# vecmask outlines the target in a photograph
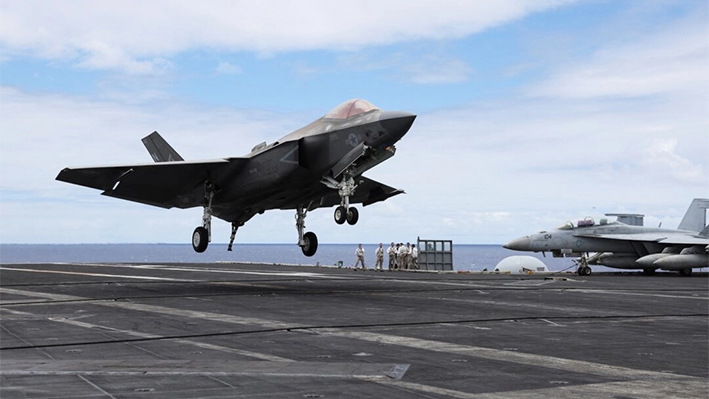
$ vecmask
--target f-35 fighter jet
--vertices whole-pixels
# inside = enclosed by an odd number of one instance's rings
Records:
[[[709,226],[706,226],[706,211],[709,207],[709,199],[698,198],[693,200],[677,230],[648,227],[636,224],[644,215],[626,214],[606,214],[606,216],[618,216],[618,221],[609,223],[607,219],[601,219],[598,224],[591,218],[586,218],[575,223],[569,221],[554,229],[518,238],[503,246],[508,249],[522,251],[551,252],[554,257],[580,256],[578,274],[588,276],[591,272],[589,265],[603,265],[608,267],[624,269],[643,269],[646,274],[652,274],[658,269],[678,271],[682,275],[690,275],[693,268],[709,267]],[[588,253],[594,253],[589,258]]]
[[[305,231],[305,218],[308,212],[318,208],[336,206],[334,217],[336,223],[354,225],[358,220],[358,210],[352,204],[370,205],[404,192],[369,179],[361,174],[395,155],[395,144],[408,132],[416,116],[407,112],[385,111],[362,99],[353,99],[340,104],[321,118],[271,144],[262,143],[254,147],[250,153],[242,157],[195,161],[185,161],[156,131],[142,140],[156,163],[128,165],[73,168],[65,168],[57,176],[57,180],[101,190],[104,195],[165,208],[180,208],[203,207],[204,211],[201,225],[194,230],[192,244],[195,251],[204,252],[211,239],[211,217],[215,216],[232,224],[232,230],[228,250],[231,250],[237,229],[255,215],[273,209],[292,209],[296,211],[296,225],[298,232],[298,244],[306,257],[316,254],[318,240],[314,233]]]

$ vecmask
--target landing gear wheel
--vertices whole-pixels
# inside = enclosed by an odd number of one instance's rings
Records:
[[[301,247],[302,251],[304,255],[309,257],[314,255],[317,251],[318,243],[317,236],[312,232],[306,232],[303,237],[304,244]]]
[[[338,224],[344,224],[347,219],[348,214],[347,209],[343,206],[339,206],[335,209],[334,216],[335,222]]]
[[[655,275],[656,271],[656,269],[652,268],[644,268],[643,271],[644,274],[649,276],[650,275]]]
[[[592,271],[591,268],[587,266],[583,266],[578,269],[578,274],[582,276],[590,276]]]
[[[346,220],[347,218],[347,223],[351,225],[355,225],[357,223],[359,216],[358,211],[356,208],[352,207],[347,211]]]
[[[195,229],[193,233],[192,240],[193,249],[197,252],[201,253],[205,251],[208,245],[209,241],[209,234],[206,228],[200,226]]]
[[[690,268],[684,268],[686,269],[681,269],[678,271],[680,276],[691,276],[692,272],[692,269]]]

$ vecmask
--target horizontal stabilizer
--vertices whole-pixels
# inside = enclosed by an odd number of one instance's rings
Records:
[[[155,162],[162,162],[185,161],[162,137],[156,130],[154,132],[142,139],[142,141]]]
[[[699,236],[704,237],[709,237],[709,225],[707,225],[699,234]]]

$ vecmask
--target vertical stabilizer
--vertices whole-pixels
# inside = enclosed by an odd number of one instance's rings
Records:
[[[162,137],[157,131],[155,131],[141,140],[155,162],[184,161],[184,160]]]
[[[698,232],[703,230],[706,225],[706,212],[709,207],[709,199],[695,198],[690,205],[684,217],[680,223],[678,229]]]

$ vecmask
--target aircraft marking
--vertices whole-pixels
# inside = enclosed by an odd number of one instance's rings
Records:
[[[337,279],[351,279],[351,277],[337,276],[332,276],[318,273],[304,272],[276,272],[262,271],[264,272],[226,270],[202,268],[193,268],[174,266],[150,265],[100,264],[80,264],[83,266],[93,266],[123,268],[148,269],[174,271],[216,273],[273,276],[296,277]],[[131,276],[95,273],[85,273],[64,271],[36,269],[10,268],[0,266],[0,270],[7,270],[33,272],[41,273],[44,272],[49,273],[106,277],[129,278],[152,280],[159,280],[185,282],[196,282],[201,280],[167,278],[143,276]],[[55,265],[72,265],[65,263],[52,263]]]
[[[83,376],[82,375],[78,375],[79,378],[86,383],[98,391],[112,399],[116,399],[117,398],[106,391],[90,381]]]
[[[296,146],[295,147],[283,156],[279,161],[284,163],[298,165],[299,161],[298,160],[288,159],[292,156],[294,152],[296,152],[299,148],[300,147]]]
[[[353,134],[355,133],[350,133],[348,139],[344,142],[348,145],[353,147],[357,147],[362,141],[362,139],[361,135]]]
[[[79,321],[65,318],[45,318],[42,316],[26,312],[9,309],[0,309],[0,311],[4,311],[13,314],[24,316],[30,316],[65,324],[89,329],[107,331],[118,333],[141,338],[163,338],[163,336],[130,330],[125,330],[94,324]],[[195,346],[204,349],[212,350],[240,355],[264,360],[285,362],[294,360],[273,355],[238,349],[185,339],[178,339],[174,342]]]
[[[685,296],[678,295],[656,294],[647,293],[629,292],[618,291],[602,290],[587,290],[582,289],[574,291],[585,293],[590,293],[613,294],[620,295],[641,296],[645,296],[665,298],[687,299],[702,300],[709,300],[709,297]]]
[[[96,277],[105,277],[120,278],[131,279],[154,280],[165,281],[188,282],[196,282],[200,280],[179,279],[159,277],[147,276],[123,275],[119,275],[99,273],[93,273],[75,272],[55,270],[29,269],[23,268],[1,267],[0,265],[0,270],[15,271],[39,273],[61,274],[72,275],[76,275]]]

